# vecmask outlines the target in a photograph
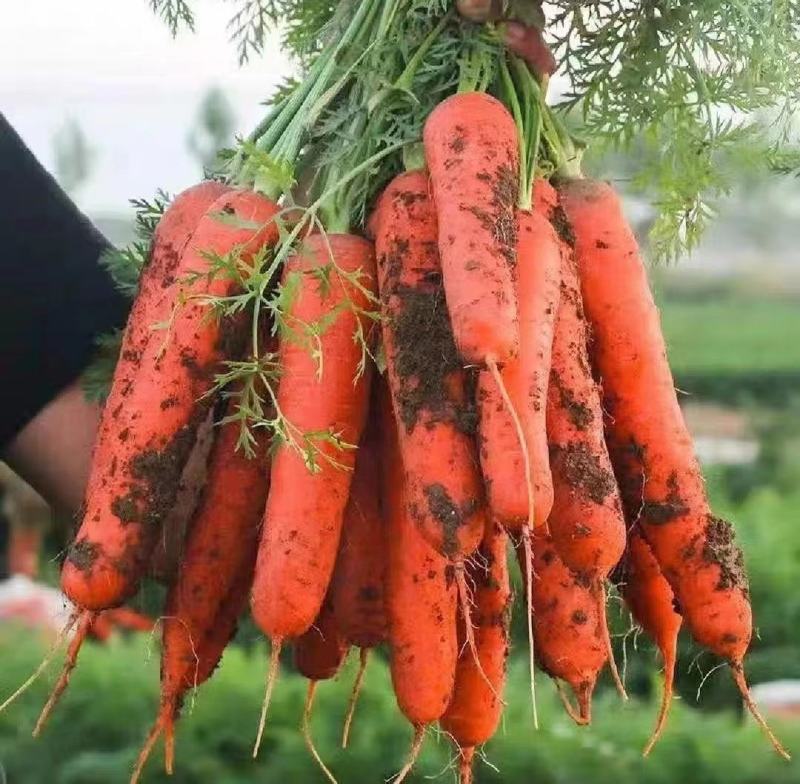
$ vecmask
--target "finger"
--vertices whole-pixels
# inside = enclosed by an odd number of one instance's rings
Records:
[[[460,14],[468,20],[479,23],[498,18],[502,10],[502,4],[501,0],[457,0],[457,8]]]
[[[505,42],[509,49],[527,62],[531,69],[537,77],[548,76],[555,72],[557,64],[553,55],[543,38],[541,31],[533,27],[527,27],[515,22],[508,22],[505,31]]]

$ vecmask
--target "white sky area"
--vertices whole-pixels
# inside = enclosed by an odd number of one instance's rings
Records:
[[[202,170],[187,148],[186,139],[202,97],[212,85],[223,88],[236,114],[236,133],[247,133],[266,112],[260,104],[291,68],[275,41],[263,56],[243,68],[238,67],[235,46],[229,43],[225,27],[233,6],[216,0],[196,0],[198,22],[195,34],[185,30],[173,41],[164,23],[153,14],[146,0],[36,0],[29,4],[0,0],[0,108],[43,164],[53,170],[53,135],[70,117],[78,120],[96,155],[90,181],[73,196],[86,212],[107,213],[126,209],[129,197],[149,197],[160,187],[174,193],[196,181]]]

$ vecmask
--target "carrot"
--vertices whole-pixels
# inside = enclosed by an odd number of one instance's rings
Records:
[[[621,569],[620,589],[635,621],[653,640],[661,652],[664,662],[664,681],[662,702],[655,728],[644,750],[644,756],[648,756],[665,728],[672,699],[677,652],[677,640],[683,618],[675,611],[673,592],[663,575],[651,550],[637,528],[630,533],[627,551]]]
[[[69,598],[80,607],[94,611],[118,605],[134,594],[156,539],[159,524],[173,503],[181,471],[192,447],[197,426],[208,410],[209,401],[199,400],[210,388],[219,362],[228,356],[236,334],[208,317],[208,308],[199,300],[190,300],[170,313],[180,290],[187,296],[228,293],[234,285],[227,279],[202,277],[182,290],[179,283],[187,274],[209,268],[204,253],[225,254],[241,246],[245,258],[278,235],[272,220],[277,206],[254,193],[243,190],[224,195],[207,210],[177,266],[169,269],[166,277],[151,277],[150,269],[162,269],[161,265],[146,268],[141,282],[142,297],[153,287],[168,286],[170,294],[157,309],[133,310],[122,345],[123,365],[118,369],[103,415],[94,453],[81,525],[62,570],[62,587]],[[264,228],[238,228],[217,218],[223,211]],[[171,321],[169,330],[152,330],[153,323]],[[129,362],[137,366],[132,374]],[[147,321],[136,317],[143,312]]]
[[[345,510],[341,541],[330,589],[331,602],[338,629],[350,644],[362,648],[374,648],[386,639],[386,625],[384,588],[386,564],[384,523],[379,508],[379,449],[377,427],[374,421],[369,423],[357,454],[350,496]]]
[[[584,180],[565,181],[560,190],[563,206],[573,227],[584,302],[593,333],[593,359],[602,382],[607,420],[607,438],[630,522],[638,523],[674,593],[689,630],[698,642],[729,662],[731,671],[747,707],[765,731],[778,752],[787,755],[771,733],[750,696],[742,664],[752,635],[752,614],[742,556],[730,524],[713,515],[707,500],[703,479],[677,399],[658,316],[636,241],[623,215],[618,196],[608,184]]]
[[[478,553],[468,569],[468,575],[474,583],[474,615],[476,646],[480,658],[481,672],[466,645],[462,619],[459,630],[460,653],[452,698],[440,724],[458,746],[461,763],[460,781],[464,784],[472,782],[471,765],[475,747],[485,743],[493,736],[499,724],[503,706],[501,698],[505,682],[507,657],[510,643],[509,624],[512,597],[506,557],[507,537],[499,523],[493,523],[488,528]],[[484,675],[489,678],[492,688],[486,683]]]
[[[284,277],[285,290],[295,289],[287,310],[280,346],[281,379],[276,402],[299,449],[282,443],[273,457],[270,494],[266,506],[251,601],[254,620],[273,643],[266,692],[255,753],[259,745],[283,641],[299,636],[309,629],[318,614],[331,579],[352,478],[356,450],[341,445],[358,445],[366,417],[370,374],[360,372],[363,354],[355,339],[357,330],[369,336],[371,320],[369,297],[375,286],[374,257],[371,243],[352,235],[316,235],[306,238],[299,252],[287,261]],[[357,285],[351,276],[362,275]],[[313,328],[318,333],[315,337],[306,331]],[[305,459],[313,460],[312,471]]]
[[[470,647],[474,652],[469,593],[464,576],[464,560],[479,546],[485,526],[483,494],[472,433],[475,425],[473,406],[448,319],[436,240],[438,232],[435,210],[429,196],[427,176],[421,171],[402,174],[392,181],[380,199],[371,222],[375,236],[386,363],[406,481],[406,501],[409,513],[429,543],[453,563]]]
[[[564,698],[564,703],[571,718],[579,724],[588,724],[591,719],[591,698],[598,675],[607,661],[607,646],[604,639],[604,619],[599,616],[596,589],[587,580],[570,571],[559,558],[551,537],[541,528],[536,528],[533,535],[533,560],[532,605],[528,609],[533,615],[536,657],[543,670],[553,678],[565,681],[572,689],[578,701],[578,711],[574,710]],[[527,567],[523,552],[518,547],[518,554],[523,574]]]
[[[70,645],[61,674],[37,723],[37,733],[67,685],[81,646],[98,612],[121,604],[136,592],[163,521],[175,498],[182,470],[191,452],[197,428],[207,414],[210,403],[201,397],[211,388],[216,369],[236,341],[239,327],[230,324],[225,328],[209,319],[206,306],[193,297],[230,292],[235,284],[228,280],[200,276],[184,287],[185,276],[208,268],[207,253],[238,252],[245,260],[278,235],[272,220],[278,207],[251,191],[230,191],[212,203],[189,239],[183,234],[174,237],[174,243],[183,239],[184,251],[177,265],[155,260],[144,270],[139,293],[145,304],[132,311],[123,340],[120,362],[103,413],[94,452],[80,527],[62,568],[62,589],[78,608],[77,631]],[[218,218],[223,212],[257,228],[239,228]],[[156,321],[170,321],[169,331],[164,332],[151,328]],[[162,299],[150,290],[160,287],[170,290]],[[173,300],[185,296],[187,302],[173,311]]]
[[[440,229],[439,244],[446,299],[458,351],[465,362],[485,366],[492,362],[502,365],[516,355],[519,347],[517,305],[514,287],[514,268],[516,264],[516,225],[514,209],[519,188],[519,157],[517,131],[513,118],[499,101],[483,93],[460,93],[441,102],[426,120],[423,133],[424,147]]]
[[[426,727],[439,720],[446,710],[452,695],[458,656],[456,621],[457,595],[452,565],[425,540],[408,510],[404,497],[406,482],[391,405],[387,394],[381,402],[382,450],[382,501],[388,532],[388,563],[386,593],[389,632],[391,677],[398,706],[414,728],[414,740],[408,760],[395,780],[396,784],[404,779],[413,767],[422,745]]]
[[[537,210],[561,230],[561,293],[556,322],[546,410],[547,429],[554,494],[554,502],[548,526],[560,558],[568,568],[593,582],[599,603],[598,610],[604,626],[612,675],[621,696],[627,698],[615,661],[606,616],[604,582],[624,553],[626,532],[619,492],[605,441],[601,394],[590,369],[587,346],[588,333],[570,232],[565,223],[556,192],[548,182],[540,179],[535,182],[534,195]]]
[[[341,541],[329,592],[337,627],[349,644],[360,648],[360,662],[347,710],[343,729],[342,746],[346,748],[357,702],[364,679],[370,651],[387,639],[387,626],[384,591],[386,564],[386,539],[385,528],[379,505],[379,451],[377,421],[373,418],[368,424],[358,452],[350,497],[345,512]]]
[[[321,758],[313,742],[310,725],[313,703],[318,683],[335,677],[344,661],[350,646],[339,628],[332,603],[329,599],[323,603],[319,614],[312,627],[296,640],[294,647],[295,668],[309,681],[302,722],[303,736],[310,753],[328,779],[335,784],[336,780]]]
[[[519,356],[505,365],[500,371],[514,410],[519,414],[529,457],[529,477],[527,481],[525,462],[511,414],[491,373],[485,370],[480,373],[478,395],[480,422],[478,434],[481,462],[491,513],[510,531],[519,535],[526,526],[543,524],[548,520],[553,502],[553,489],[550,471],[545,420],[548,380],[550,373],[552,344],[559,297],[560,253],[558,238],[546,218],[536,212],[517,210],[517,286],[520,338]],[[533,489],[532,510],[527,490],[529,481]]]
[[[170,587],[164,611],[161,664],[161,698],[159,710],[151,735],[164,732],[170,768],[173,743],[173,726],[186,692],[202,683],[213,671],[246,603],[254,568],[259,525],[267,493],[267,440],[262,432],[257,434],[256,455],[251,459],[236,450],[241,428],[238,421],[231,421],[219,427],[209,460],[208,478],[192,522],[175,582]],[[216,636],[223,646],[208,643],[207,639]],[[231,609],[222,612],[226,603],[232,604]]]

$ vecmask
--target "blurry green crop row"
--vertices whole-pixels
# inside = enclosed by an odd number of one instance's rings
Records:
[[[673,782],[705,784],[786,784],[800,780],[800,763],[785,763],[777,759],[751,721],[739,722],[731,711],[709,716],[676,702],[670,727],[651,758],[643,760],[640,752],[654,721],[655,704],[637,700],[623,706],[609,689],[597,699],[595,725],[579,729],[565,717],[546,678],[539,677],[541,730],[533,730],[524,662],[517,658],[510,672],[509,702],[499,734],[485,749],[477,768],[477,782],[513,784],[666,784]],[[87,646],[68,693],[42,737],[33,741],[29,733],[48,686],[46,678],[0,717],[0,758],[10,784],[114,784],[126,780],[157,705],[157,657],[146,637],[133,640],[116,640],[106,647]],[[171,780],[162,773],[160,748],[155,752],[144,778],[146,782],[241,784],[254,781],[279,784],[321,782],[325,780],[309,756],[298,729],[306,685],[295,673],[283,672],[271,709],[265,744],[257,763],[249,758],[261,696],[264,657],[235,647],[226,654],[222,668],[187,707],[177,735],[177,771]],[[320,685],[313,731],[320,752],[341,782],[380,784],[400,768],[412,733],[396,710],[385,665],[378,657],[372,663],[356,717],[350,750],[339,749],[341,722],[353,675],[352,661],[336,681]],[[19,683],[35,665],[44,651],[29,635],[5,628],[0,636],[0,687],[4,693]],[[446,738],[431,732],[422,758],[411,781],[454,781],[452,750]],[[791,747],[800,748],[800,728],[777,725]]]

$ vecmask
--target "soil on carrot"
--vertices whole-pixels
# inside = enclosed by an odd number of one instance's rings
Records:
[[[436,272],[430,274],[416,287],[399,284],[392,286],[387,294],[393,301],[390,309],[395,341],[395,366],[400,386],[398,403],[399,415],[408,433],[412,431],[424,412],[427,422],[453,422],[461,431],[474,432],[476,415],[473,406],[454,400],[448,388],[448,376],[462,369],[456,348],[447,310],[441,274]],[[408,242],[397,241],[385,260],[389,280],[397,280],[403,256],[408,250]]]
[[[565,410],[570,421],[574,427],[581,431],[585,431],[594,421],[594,413],[588,406],[576,399],[571,390],[567,386],[563,384],[560,375],[556,370],[552,370],[550,378],[551,383],[556,390],[559,396],[559,401],[561,408]]]
[[[134,481],[132,488],[124,495],[119,496],[112,501],[111,512],[124,524],[137,523],[156,528],[173,506],[184,466],[195,443],[197,428],[206,415],[207,406],[198,404],[196,413],[187,425],[180,429],[162,450],[150,449],[143,450],[131,460],[130,470]]]
[[[612,473],[602,467],[598,458],[584,443],[571,443],[566,445],[555,444],[551,446],[551,458],[554,463],[558,461],[562,465],[566,481],[571,487],[584,490],[593,502],[601,504],[613,493],[616,487],[616,482]]]
[[[572,226],[562,206],[558,204],[551,209],[549,218],[557,234],[562,241],[572,248],[575,248],[576,238]]]
[[[722,591],[727,591],[733,589],[740,589],[746,596],[750,593],[745,570],[742,552],[735,541],[735,532],[730,522],[712,515],[708,515],[702,556],[705,563],[717,565],[720,570],[720,576],[716,589]]]
[[[440,523],[443,534],[443,541],[442,550],[445,555],[455,554],[458,550],[458,531],[477,510],[478,504],[477,499],[470,499],[460,505],[453,501],[444,486],[438,483],[424,486],[423,490],[430,514]]]
[[[664,525],[686,514],[690,511],[685,501],[680,494],[677,473],[673,471],[667,481],[668,495],[661,501],[646,499],[642,506],[641,519],[644,523],[652,525]]]
[[[76,568],[83,572],[90,571],[93,565],[99,556],[99,546],[95,543],[85,540],[77,540],[72,543],[67,558]]]
[[[479,173],[476,177],[490,185],[492,191],[491,210],[485,211],[473,206],[465,209],[475,215],[487,231],[491,232],[501,254],[510,266],[516,265],[517,225],[514,208],[518,192],[518,179],[514,169],[506,164],[501,164],[493,173],[485,172]]]

